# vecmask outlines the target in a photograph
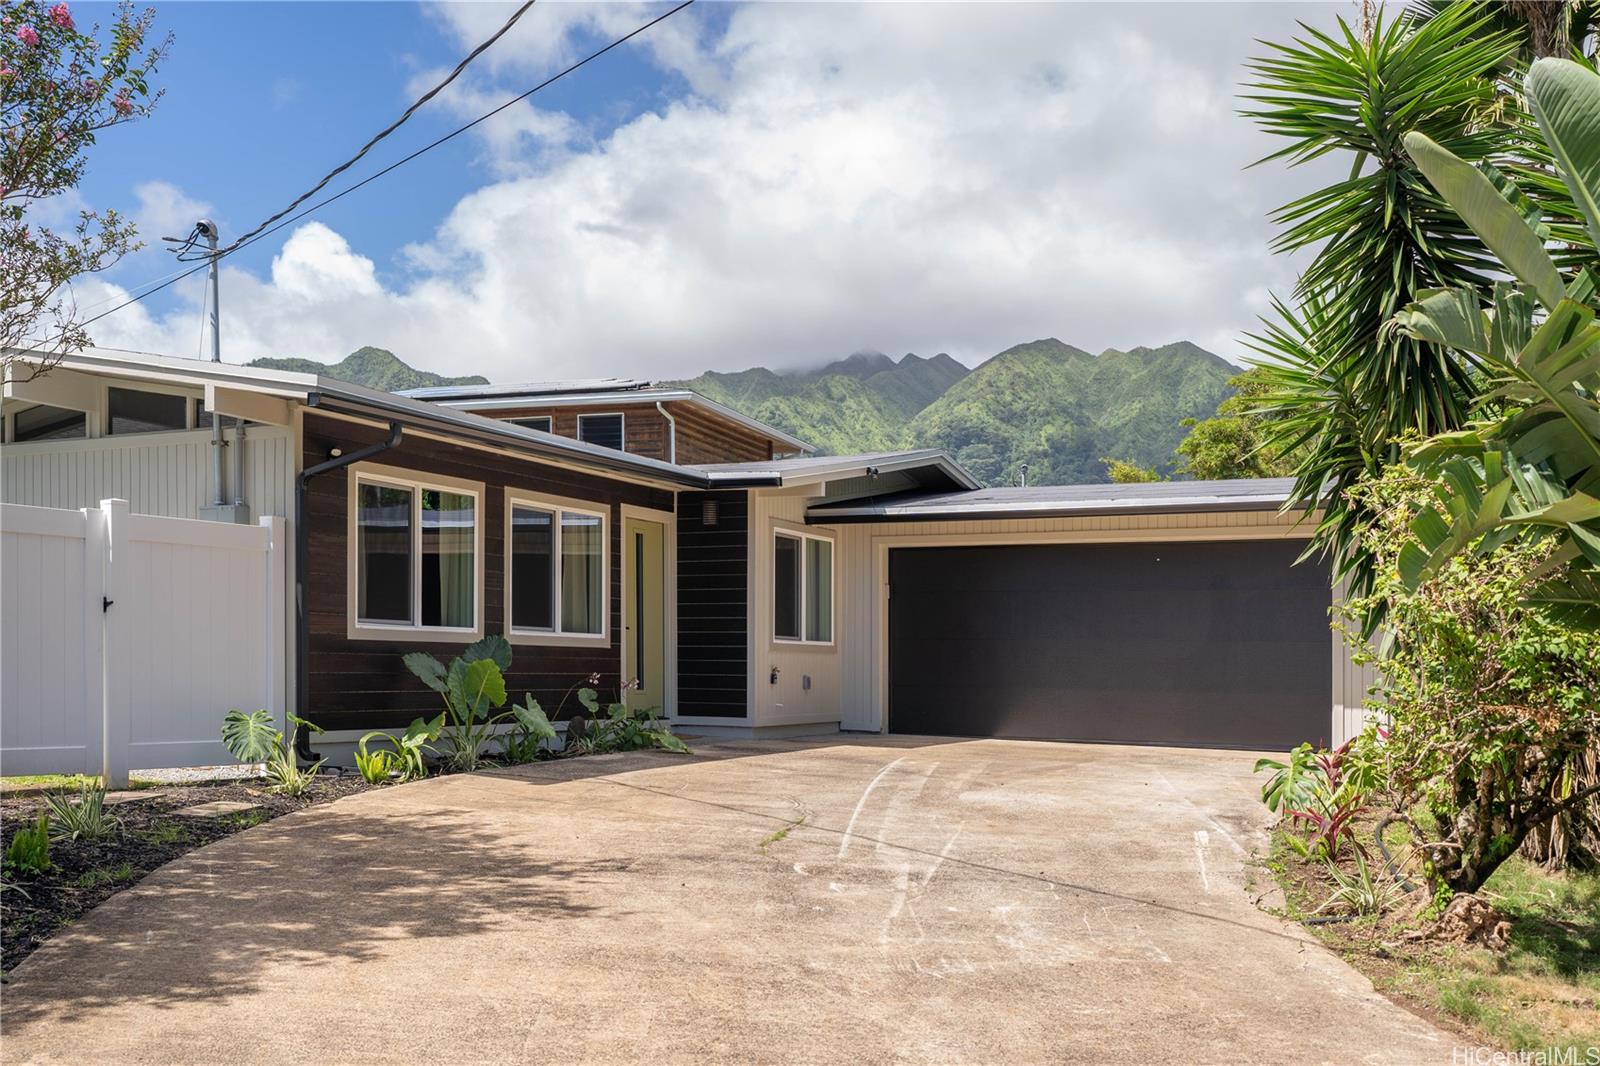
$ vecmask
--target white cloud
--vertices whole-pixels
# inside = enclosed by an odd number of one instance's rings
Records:
[[[1267,212],[1313,180],[1275,167],[1241,170],[1272,146],[1235,112],[1239,64],[1257,36],[1286,36],[1305,7],[825,5],[758,4],[726,11],[726,26],[691,9],[649,36],[652,60],[683,78],[695,91],[595,138],[564,115],[527,108],[485,132],[492,182],[462,199],[430,238],[406,249],[402,281],[385,288],[371,262],[321,223],[296,228],[265,278],[224,270],[224,336],[229,360],[272,354],[335,359],[363,344],[378,344],[429,370],[486,373],[498,381],[619,372],[666,378],[706,369],[815,363],[866,346],[979,360],[1011,344],[1051,334],[1090,350],[1191,339],[1235,358],[1243,352],[1234,339],[1293,278],[1291,263],[1269,254]],[[469,110],[572,58],[574,32],[617,34],[658,8],[606,4],[537,6],[446,105]],[[96,326],[100,343],[181,351],[193,343],[193,309],[154,319],[139,309]],[[506,16],[501,6],[465,4],[437,8],[438,21],[462,41],[478,41]],[[576,76],[604,83],[599,63]]]

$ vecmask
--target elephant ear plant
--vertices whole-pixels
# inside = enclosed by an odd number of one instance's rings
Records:
[[[511,717],[511,712],[496,714],[494,710],[503,706],[507,700],[504,672],[511,664],[513,650],[502,635],[492,634],[472,644],[447,667],[426,652],[414,652],[403,657],[407,668],[442,697],[445,707],[442,735],[449,747],[445,757],[453,770],[474,771],[482,761],[484,746],[493,738],[496,726]]]
[[[401,782],[420,779],[428,775],[423,753],[432,749],[430,743],[438,738],[444,726],[444,714],[430,721],[420,717],[414,720],[403,735],[398,737],[381,730],[374,730],[362,736],[358,741],[355,758],[358,771],[364,780],[371,784],[382,784],[392,779]],[[386,743],[390,747],[377,747],[376,742]]]

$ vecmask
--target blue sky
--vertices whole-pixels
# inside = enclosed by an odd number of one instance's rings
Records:
[[[142,125],[115,130],[96,148],[82,192],[94,204],[127,205],[144,182],[164,181],[214,205],[225,241],[276,212],[396,117],[414,98],[407,85],[422,70],[452,67],[465,53],[430,9],[416,4],[383,2],[289,3],[241,1],[158,3],[158,26],[175,38],[158,80],[166,93],[153,117]],[[381,277],[398,268],[394,256],[405,243],[423,237],[463,195],[493,179],[484,169],[481,144],[462,136],[317,214],[378,263]],[[542,106],[568,113],[601,135],[683,90],[681,79],[653,65],[637,49],[617,49],[587,69],[540,92]],[[464,123],[462,115],[426,107],[325,192],[334,192]],[[132,285],[167,272],[142,255],[114,275]],[[263,270],[281,239],[240,251],[235,265]],[[585,52],[606,43],[593,31],[574,32],[571,47]],[[114,4],[76,4],[78,16],[107,21]]]
[[[224,359],[290,354],[332,361],[365,343],[388,347],[415,365],[512,381],[607,372],[671,378],[704,370],[815,365],[858,349],[951,353],[971,365],[1012,344],[1050,335],[1092,350],[1190,339],[1233,359],[1245,353],[1239,335],[1293,279],[1293,264],[1268,253],[1268,212],[1318,180],[1280,167],[1243,168],[1275,146],[1235,114],[1242,64],[1257,37],[1286,38],[1298,17],[1329,24],[1348,4],[735,4],[703,2],[497,119],[228,261],[223,281]],[[158,25],[176,37],[159,79],[167,94],[150,120],[109,133],[93,153],[82,200],[131,212],[152,244],[207,211],[229,237],[265,218],[353,151],[510,14],[511,4],[237,3],[158,3]],[[335,189],[467,120],[662,10],[658,3],[541,3],[467,73]],[[192,281],[95,325],[97,343],[185,355],[197,348],[199,286]],[[80,305],[109,301],[172,269],[169,258],[151,249],[77,288]],[[109,6],[76,4],[80,23]]]

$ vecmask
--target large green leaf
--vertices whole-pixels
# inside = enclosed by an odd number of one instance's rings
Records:
[[[1552,618],[1567,625],[1592,630],[1600,630],[1600,571],[1573,566],[1542,585],[1528,598],[1528,602],[1539,607]]]
[[[451,705],[459,722],[470,723],[485,715],[489,707],[499,707],[505,703],[506,693],[503,676],[497,663],[492,659],[469,660],[458,658],[452,662],[447,678],[447,684]]]
[[[1591,239],[1600,247],[1600,73],[1569,60],[1546,58],[1532,63],[1526,82],[1531,107],[1574,200],[1584,215]]]
[[[228,750],[238,762],[250,764],[265,762],[279,744],[281,735],[269,711],[262,709],[247,715],[238,710],[231,710],[225,715],[220,737]]]
[[[1414,336],[1458,350],[1484,355],[1491,355],[1489,319],[1481,309],[1478,295],[1474,290],[1457,288],[1424,292],[1418,300],[1396,315],[1397,326]]]
[[[448,694],[446,668],[432,655],[420,651],[404,655],[403,661],[407,668],[432,689],[443,694]]]
[[[500,634],[489,634],[470,645],[462,654],[461,658],[466,661],[489,660],[494,662],[502,672],[509,670],[512,662],[512,649],[505,637]]]
[[[1484,173],[1420,132],[1412,131],[1404,136],[1405,147],[1417,166],[1449,204],[1498,257],[1509,272],[1537,292],[1547,306],[1555,306],[1566,290],[1555,264],[1546,250],[1541,237]]]

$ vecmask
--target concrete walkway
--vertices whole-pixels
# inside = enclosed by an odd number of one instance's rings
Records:
[[[1248,755],[1018,742],[835,738],[705,745],[696,759],[653,754],[591,758],[382,789],[275,821],[188,855],[106,904],[23,963],[3,992],[1,1057],[8,1062],[255,1063],[768,1062],[1449,1062],[1453,1040],[1378,996],[1364,979],[1295,929],[1257,910],[1246,890],[1248,856],[1266,841]]]

